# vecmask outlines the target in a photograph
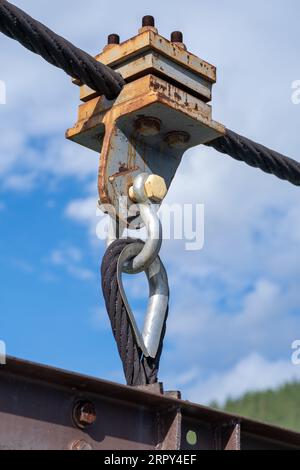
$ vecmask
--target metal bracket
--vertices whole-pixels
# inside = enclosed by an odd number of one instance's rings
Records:
[[[98,185],[101,204],[105,205],[105,210],[126,223],[131,222],[131,228],[140,228],[143,224],[138,212],[130,213],[135,203],[127,196],[136,176],[141,173],[154,174],[163,177],[168,190],[185,151],[194,146],[208,142],[224,134],[224,127],[212,120],[211,108],[207,103],[211,98],[212,85],[216,80],[216,71],[215,67],[203,61],[186,50],[182,43],[169,41],[158,34],[153,26],[142,28],[137,36],[121,44],[111,44],[96,58],[121,73],[127,82],[118,98],[111,102],[85,86],[81,86],[81,99],[83,103],[79,109],[78,123],[66,132],[68,138],[84,146],[101,153]]]

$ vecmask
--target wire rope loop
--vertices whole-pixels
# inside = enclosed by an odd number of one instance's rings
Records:
[[[134,315],[130,306],[123,286],[122,275],[127,262],[140,254],[144,245],[142,241],[136,241],[124,247],[119,257],[117,268],[117,279],[122,298],[126,308],[130,322],[136,338],[137,343],[145,356],[154,359],[157,355],[160,345],[168,309],[169,297],[169,287],[167,274],[163,264],[158,256],[156,258],[149,267],[145,267],[144,271],[148,279],[149,295],[147,310],[145,317],[142,334],[137,325]]]

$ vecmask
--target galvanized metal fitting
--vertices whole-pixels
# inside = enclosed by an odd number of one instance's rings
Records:
[[[155,192],[152,176],[156,177],[156,175],[149,175],[146,173],[142,173],[135,178],[133,186],[129,192],[134,199],[140,213],[141,220],[147,231],[147,239],[140,253],[134,258],[130,260],[124,266],[123,271],[129,274],[136,274],[144,271],[150,267],[157,257],[160,251],[162,243],[162,229],[161,222],[157,213],[157,208],[153,202],[149,199],[148,194],[153,194],[153,190],[156,195],[163,194],[164,189],[159,188]],[[122,237],[126,225],[119,219],[111,217],[108,231],[107,248],[116,240]],[[163,182],[159,183],[163,186]]]
[[[149,175],[146,173],[142,173],[134,179],[134,183],[130,192],[138,206],[141,218],[147,230],[147,240],[141,252],[124,267],[124,272],[131,274],[136,274],[143,271],[149,267],[157,257],[160,251],[162,243],[162,226],[155,207],[153,203],[148,196],[148,194],[153,194],[154,191],[156,195],[162,195],[164,191],[163,184],[160,180],[161,179],[155,175]],[[152,182],[154,177],[156,184]],[[159,180],[159,184],[157,181],[157,177]],[[154,187],[158,188],[156,191]]]
[[[125,293],[122,278],[122,272],[126,271],[126,267],[131,259],[136,259],[143,250],[143,243],[138,241],[125,247],[120,256],[118,262],[117,274],[118,278],[118,283],[122,298],[127,310],[130,322],[138,344],[145,357],[150,357],[154,359],[157,355],[163,330],[168,308],[169,296],[169,289],[167,273],[158,255],[151,265],[143,270],[147,276],[149,288],[149,300],[142,335],[139,329]]]

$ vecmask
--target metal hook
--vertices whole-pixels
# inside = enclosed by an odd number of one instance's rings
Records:
[[[169,287],[167,274],[163,264],[158,256],[156,258],[149,267],[144,269],[148,279],[149,291],[149,300],[144,323],[143,333],[141,334],[125,293],[122,280],[122,273],[126,264],[130,260],[134,259],[141,254],[145,246],[140,240],[126,246],[123,250],[118,260],[117,273],[118,283],[122,298],[128,313],[128,316],[134,332],[137,342],[145,357],[150,357],[155,359],[159,349],[162,334],[167,313],[169,298]]]

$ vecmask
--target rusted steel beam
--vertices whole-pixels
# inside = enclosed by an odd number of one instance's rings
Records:
[[[235,416],[181,400],[175,392],[162,395],[159,389],[136,389],[12,358],[8,358],[6,366],[0,366],[0,449],[20,449],[97,450],[195,450],[300,449],[300,434],[287,430]]]

